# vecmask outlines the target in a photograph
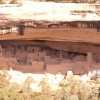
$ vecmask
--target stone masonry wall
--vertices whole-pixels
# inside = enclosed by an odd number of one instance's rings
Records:
[[[25,72],[30,72],[34,73],[39,72],[44,72],[44,71],[48,73],[55,74],[59,73],[66,75],[67,73],[67,71],[72,71],[74,75],[75,74],[80,75],[84,74],[88,74],[89,71],[100,70],[100,61],[96,57],[100,58],[99,55],[97,56],[97,54],[92,54],[91,52],[87,52],[87,55],[71,52],[60,51],[58,50],[51,49],[47,47],[37,46],[4,46],[0,45],[0,69],[10,69],[12,67],[13,69]]]

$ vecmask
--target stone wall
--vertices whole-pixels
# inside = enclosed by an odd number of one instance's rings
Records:
[[[74,75],[75,74],[80,75],[84,74],[88,74],[89,71],[100,70],[100,64],[99,60],[95,59],[97,54],[92,54],[91,52],[87,52],[87,55],[72,52],[68,52],[56,50],[44,47],[38,46],[5,46],[0,46],[1,55],[0,58],[0,69],[10,69],[11,66],[13,69],[22,71],[35,73],[38,72],[44,72],[44,71],[48,73],[55,74],[59,73],[66,75],[67,73],[67,71],[72,71]]]

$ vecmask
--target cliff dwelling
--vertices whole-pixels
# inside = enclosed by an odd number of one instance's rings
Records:
[[[65,4],[61,3],[57,4],[58,3],[48,3],[50,2],[40,3],[35,2],[27,4],[28,3],[26,3],[21,6],[16,5],[10,6],[12,5],[5,5],[0,8],[0,20],[1,25],[0,28],[0,69],[11,69],[9,68],[27,73],[43,73],[48,72],[46,73],[56,74],[60,72],[61,74],[66,75],[68,71],[72,71],[74,75],[81,75],[86,74],[90,71],[100,70],[100,44],[100,31],[99,33],[100,27],[100,22],[99,9],[100,5],[93,4],[69,4],[65,3]],[[40,4],[41,5],[41,9],[39,9]],[[34,9],[31,8],[33,7]],[[49,9],[44,9],[47,8]]]
[[[82,43],[78,44],[79,43],[65,42],[59,42],[41,41],[28,41],[20,40],[8,41],[4,40],[6,41],[0,41],[0,69],[8,69],[8,71],[11,67],[14,70],[20,71],[26,73],[50,73],[55,75],[60,72],[61,74],[66,75],[67,75],[67,71],[72,71],[74,75],[79,75],[88,74],[90,70],[91,72],[100,69],[100,56],[99,51],[100,47],[97,45],[86,44]],[[60,46],[62,43],[62,47],[61,48],[58,48],[58,46],[61,47]],[[95,52],[94,49],[93,49],[95,46]],[[66,48],[65,46],[66,44]]]
[[[7,2],[6,4],[0,4],[0,92],[0,100],[100,100],[100,0],[10,0],[1,0],[0,3]],[[8,4],[10,3],[18,3],[16,4]]]

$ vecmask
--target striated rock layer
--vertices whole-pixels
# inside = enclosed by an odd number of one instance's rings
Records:
[[[4,5],[0,5],[0,40],[27,40],[40,40],[61,41],[84,42],[89,43],[100,44],[99,32],[100,30],[100,4],[84,4],[66,3],[62,3],[44,2],[26,2],[28,3],[23,3],[23,5],[21,6]]]

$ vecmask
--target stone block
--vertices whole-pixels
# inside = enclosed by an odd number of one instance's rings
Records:
[[[44,61],[33,61],[32,64],[32,70],[35,72],[43,71],[44,67]]]
[[[33,61],[43,61],[44,60],[44,56],[46,56],[46,52],[37,52],[35,53],[28,53],[27,55],[27,59],[33,59]]]
[[[7,63],[9,67],[10,68],[16,69],[15,68],[16,64],[11,62],[7,62]]]
[[[47,65],[50,60],[50,56],[44,56],[44,66],[46,66],[46,63]]]
[[[40,52],[41,50],[41,49],[38,45],[38,47],[33,46],[35,47],[31,46],[28,46],[30,47],[27,47],[26,52]]]
[[[90,66],[90,68],[96,70],[100,70],[99,63],[91,63]]]
[[[15,46],[15,53],[19,50],[18,46]]]
[[[32,65],[33,58],[27,58],[27,63],[26,61],[27,65]]]
[[[37,52],[37,55],[41,57],[42,57],[46,56],[46,52]]]
[[[63,58],[68,58],[68,53],[66,51],[62,51],[62,54]]]
[[[62,59],[63,58],[62,53],[62,51],[60,49],[59,58]]]
[[[58,55],[50,55],[50,58],[53,59],[58,59],[56,58],[60,59],[56,56]]]
[[[92,63],[93,61],[93,54],[90,52],[88,52],[87,55],[87,61],[88,63]]]
[[[46,52],[46,55],[49,55],[49,49],[47,48],[43,48],[43,50],[41,51]]]
[[[3,61],[0,60],[0,69],[10,69],[7,63]]]
[[[26,61],[27,59],[27,53],[25,52],[20,53],[22,52],[18,53],[17,52],[15,56],[14,56],[17,60],[21,61],[19,60]]]
[[[60,64],[61,68],[61,73],[64,75],[68,74],[67,73],[67,71],[73,71],[73,69],[75,66],[76,65],[72,62],[65,62],[67,63],[62,63]]]
[[[56,51],[56,56],[59,57],[60,51]]]
[[[50,60],[50,56],[44,56],[44,60],[45,62]]]
[[[17,59],[13,57],[9,57],[8,60],[9,58],[8,62],[11,62],[16,64],[17,63]]]
[[[3,49],[1,44],[0,47],[0,51],[4,50]]]
[[[49,51],[48,54],[51,55],[56,55],[56,50],[51,49],[47,50]]]
[[[6,52],[5,49],[3,49],[2,54],[3,55],[5,55]]]
[[[2,45],[0,45],[0,57],[2,57],[3,51]]]
[[[85,61],[74,61],[76,65],[77,64],[79,67],[80,65],[83,69],[85,74],[89,74],[88,73],[90,70],[90,63],[89,63]]]
[[[73,60],[69,59],[63,59],[59,62],[62,63],[73,63]]]
[[[97,63],[100,63],[100,54],[94,54],[93,57]]]
[[[6,48],[5,49],[6,52],[12,52],[10,53],[14,54],[14,47],[10,47],[10,46]]]
[[[15,68],[15,70],[17,70],[25,72],[32,72],[32,66],[24,65],[16,65]]]
[[[5,56],[8,57],[13,57],[15,55],[10,51],[6,51],[6,52]]]
[[[51,59],[47,61],[46,60],[46,64],[60,64],[60,62],[55,59]]]
[[[2,51],[0,51],[0,57],[4,56],[3,55]]]
[[[86,61],[86,57],[82,55],[78,55],[74,57],[73,56],[73,61]]]
[[[75,54],[73,53],[69,54],[68,57],[69,59],[73,59],[74,56],[75,58]]]
[[[34,57],[38,55],[34,53],[33,53],[27,53],[27,58],[36,58]]]
[[[85,74],[84,68],[83,67],[76,64],[75,65],[73,69],[73,74],[77,75],[81,75]]]
[[[21,46],[20,52],[21,51],[22,52],[26,52],[25,47],[26,46]]]
[[[18,63],[17,62],[16,58],[10,57],[8,58],[0,57],[0,60],[6,62],[16,63],[14,64]]]
[[[56,73],[61,72],[61,68],[60,64],[47,64],[46,67],[46,72],[52,74],[58,74]]]

